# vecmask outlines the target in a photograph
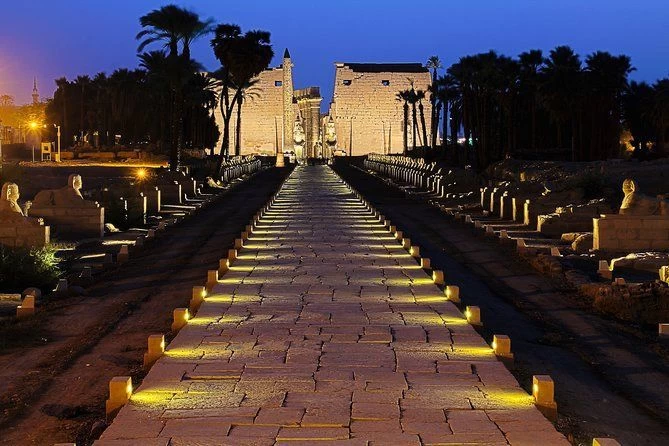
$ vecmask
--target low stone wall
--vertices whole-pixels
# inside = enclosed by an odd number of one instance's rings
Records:
[[[53,235],[64,240],[70,240],[82,238],[102,238],[104,234],[104,208],[91,205],[90,207],[73,207],[57,206],[31,207],[29,213],[31,217],[42,217],[53,229]]]
[[[32,219],[22,218],[20,219],[13,219],[10,221],[4,220],[0,220],[0,245],[12,247],[42,247],[50,242],[50,227],[39,223]]]
[[[633,216],[612,214],[610,215],[603,215],[599,218],[593,218],[593,226],[594,234],[593,249],[604,251],[627,251],[654,250],[664,250],[669,249],[669,218],[665,216]]]

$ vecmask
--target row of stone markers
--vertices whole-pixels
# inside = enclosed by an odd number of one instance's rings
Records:
[[[136,255],[162,237],[171,228],[188,218],[195,216],[201,210],[210,206],[219,195],[216,190],[224,191],[223,185],[219,188],[208,188],[211,193],[205,192],[192,178],[181,172],[171,174],[172,181],[163,186],[155,186],[157,204],[151,205],[151,215],[160,215],[161,219],[132,241],[120,244],[116,253],[106,253],[101,265],[96,266],[96,270],[106,270],[115,268],[129,261],[132,256]],[[222,172],[226,182],[230,184],[247,180],[262,169],[261,161],[252,156],[237,160],[231,160],[225,163]],[[34,315],[37,310],[37,305],[42,297],[42,293],[39,289],[31,287],[22,292],[20,305],[16,309],[16,315],[19,320],[28,318]],[[90,283],[93,276],[93,266],[85,266],[71,279],[86,284]],[[52,294],[60,296],[66,296],[72,292],[68,279],[61,279]],[[164,190],[178,191],[164,202],[162,194]],[[77,285],[74,290],[81,288]]]
[[[596,310],[626,320],[657,325],[659,336],[666,336],[669,309],[662,303],[669,299],[669,288],[662,272],[669,259],[666,252],[669,241],[669,217],[666,213],[667,205],[664,197],[650,197],[640,194],[638,186],[629,178],[623,182],[624,200],[618,207],[602,199],[579,201],[577,192],[549,184],[502,181],[493,186],[480,187],[478,202],[473,199],[473,190],[469,193],[438,193],[430,189],[411,189],[415,183],[406,183],[408,177],[392,158],[374,156],[371,162],[365,163],[367,170],[390,180],[408,193],[422,196],[457,220],[473,225],[475,229],[490,237],[498,237],[502,243],[515,245],[518,254],[543,273],[560,277],[593,302]],[[642,280],[631,274],[634,283],[626,282],[621,275],[630,267],[643,271],[659,271],[659,280],[651,274],[648,280]],[[576,269],[570,259],[579,259],[577,265],[592,263],[600,278],[592,276],[588,269]],[[616,251],[601,248],[616,246]],[[612,213],[614,208],[621,207],[617,214]],[[623,243],[630,250],[622,250]]]
[[[383,176],[412,187],[417,190],[423,190],[428,193],[432,193],[437,197],[446,198],[459,193],[471,194],[468,190],[476,183],[474,174],[469,170],[458,171],[450,170],[446,172],[441,168],[437,167],[436,163],[425,163],[423,159],[416,159],[408,157],[370,154],[364,162],[364,167],[378,173]]]
[[[64,188],[41,191],[22,208],[18,202],[20,195],[19,186],[14,183],[4,183],[0,200],[0,244],[12,247],[40,247],[49,244],[53,228],[60,240],[77,240],[103,237],[105,233],[105,210],[98,202],[85,199],[82,194],[83,180],[79,174],[71,174]],[[132,219],[145,223],[148,216],[158,215],[170,206],[192,205],[197,206],[201,204],[201,186],[193,178],[183,172],[165,172],[158,176],[158,186],[144,186],[138,196],[120,198],[120,202],[114,204],[127,212],[139,213]],[[261,160],[252,156],[229,159],[222,164],[221,177],[226,184],[235,180],[257,172],[261,167]],[[204,186],[212,188],[223,188],[223,184],[210,180]],[[99,199],[104,200],[105,196],[102,190]]]
[[[447,285],[443,271],[431,270],[429,259],[421,257],[419,247],[325,166],[298,167],[267,204],[244,229],[217,269],[209,271],[205,287],[194,287],[190,307],[175,309],[172,329],[180,332],[166,349],[163,334],[151,335],[144,365],[152,368],[136,393],[129,377],[112,378],[106,413],[115,419],[96,445],[257,444],[382,444],[405,445],[467,444],[569,444],[535,408],[554,417],[553,383],[548,376],[534,376],[532,397],[524,392],[499,360],[513,360],[508,337],[496,336],[490,348],[471,327],[482,324],[478,308],[470,305],[462,314],[454,303],[459,301],[459,288]]]

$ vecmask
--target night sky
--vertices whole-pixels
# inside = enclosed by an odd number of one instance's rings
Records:
[[[331,99],[335,61],[352,62],[424,62],[431,55],[438,54],[446,66],[462,56],[491,49],[513,56],[527,49],[540,48],[546,51],[560,44],[570,45],[583,56],[597,49],[630,55],[637,70],[632,79],[652,81],[669,75],[669,0],[467,0],[401,1],[397,0],[267,1],[190,0],[176,2],[218,22],[237,23],[245,30],[256,28],[270,31],[276,56],[273,65],[279,65],[284,46],[289,48],[295,65],[294,77],[296,89],[314,85],[321,87],[325,106]],[[153,0],[3,0],[0,10],[0,94],[12,94],[18,104],[30,101],[33,75],[37,77],[41,95],[48,98],[53,94],[55,78],[62,76],[72,78],[80,74],[110,73],[117,67],[137,67],[135,34],[140,30],[138,18],[146,12],[170,2]],[[193,56],[209,70],[218,66],[205,38],[193,47]]]

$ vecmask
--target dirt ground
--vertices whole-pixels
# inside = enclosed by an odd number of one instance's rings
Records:
[[[256,211],[264,204],[288,173],[288,169],[272,169],[231,190],[210,207],[165,234],[139,256],[91,287],[85,297],[67,299],[51,303],[33,320],[24,324],[23,333],[30,341],[26,347],[6,351],[0,358],[0,444],[17,445],[50,445],[55,443],[76,441],[78,445],[89,444],[104,428],[104,406],[110,378],[119,375],[131,375],[136,384],[143,377],[142,358],[149,334],[169,333],[173,308],[187,306],[193,285],[204,284],[207,270],[216,266]]]
[[[505,334],[510,336],[515,357],[514,375],[528,392],[533,374],[550,374],[556,383],[556,397],[559,413],[558,428],[577,444],[591,446],[593,437],[614,437],[623,445],[648,445],[669,444],[669,365],[666,346],[659,343],[656,336],[643,327],[608,320],[584,310],[578,299],[553,280],[537,273],[498,242],[475,234],[471,228],[451,219],[422,199],[405,197],[403,192],[360,170],[340,164],[335,168],[338,172],[420,247],[422,255],[431,258],[433,267],[444,270],[448,283],[460,286],[463,305],[478,305],[481,309],[484,326],[481,333],[490,341],[493,334]]]

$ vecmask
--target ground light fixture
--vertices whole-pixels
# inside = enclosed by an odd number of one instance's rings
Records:
[[[173,322],[171,326],[171,330],[175,332],[178,331],[185,326],[190,318],[190,313],[188,308],[176,308],[173,312]]]
[[[511,351],[511,340],[507,335],[503,335],[495,334],[493,337],[492,345],[491,345],[496,356],[507,359],[513,359],[513,354]]]
[[[465,310],[465,316],[468,322],[472,325],[476,325],[478,326],[482,325],[480,312],[480,308],[477,306],[467,306]]]
[[[206,288],[210,290],[218,283],[219,279],[219,270],[208,270],[207,275],[207,279]]]
[[[444,283],[444,275],[443,271],[439,270],[433,270],[432,273],[432,278],[433,282],[437,285],[443,285]]]
[[[554,399],[554,383],[552,379],[549,375],[534,375],[533,377],[532,394],[537,408],[549,419],[553,421],[557,419],[557,405]]]
[[[160,334],[155,334],[148,337],[148,347],[147,351],[144,355],[144,360],[143,364],[146,371],[164,354],[165,348],[165,340],[164,335]]]
[[[205,287],[201,286],[194,286],[192,289],[192,295],[189,307],[190,311],[193,312],[197,311],[202,303],[205,299],[207,295],[207,291]]]
[[[453,285],[447,285],[444,290],[447,300],[455,303],[459,303],[461,301],[460,298],[460,293],[459,286]]]
[[[421,258],[420,263],[421,268],[424,269],[430,269],[431,267],[431,263],[429,258]]]
[[[113,416],[122,407],[129,401],[133,391],[132,380],[130,376],[116,376],[111,379],[109,383],[109,399],[106,400],[106,415],[108,418]]]

